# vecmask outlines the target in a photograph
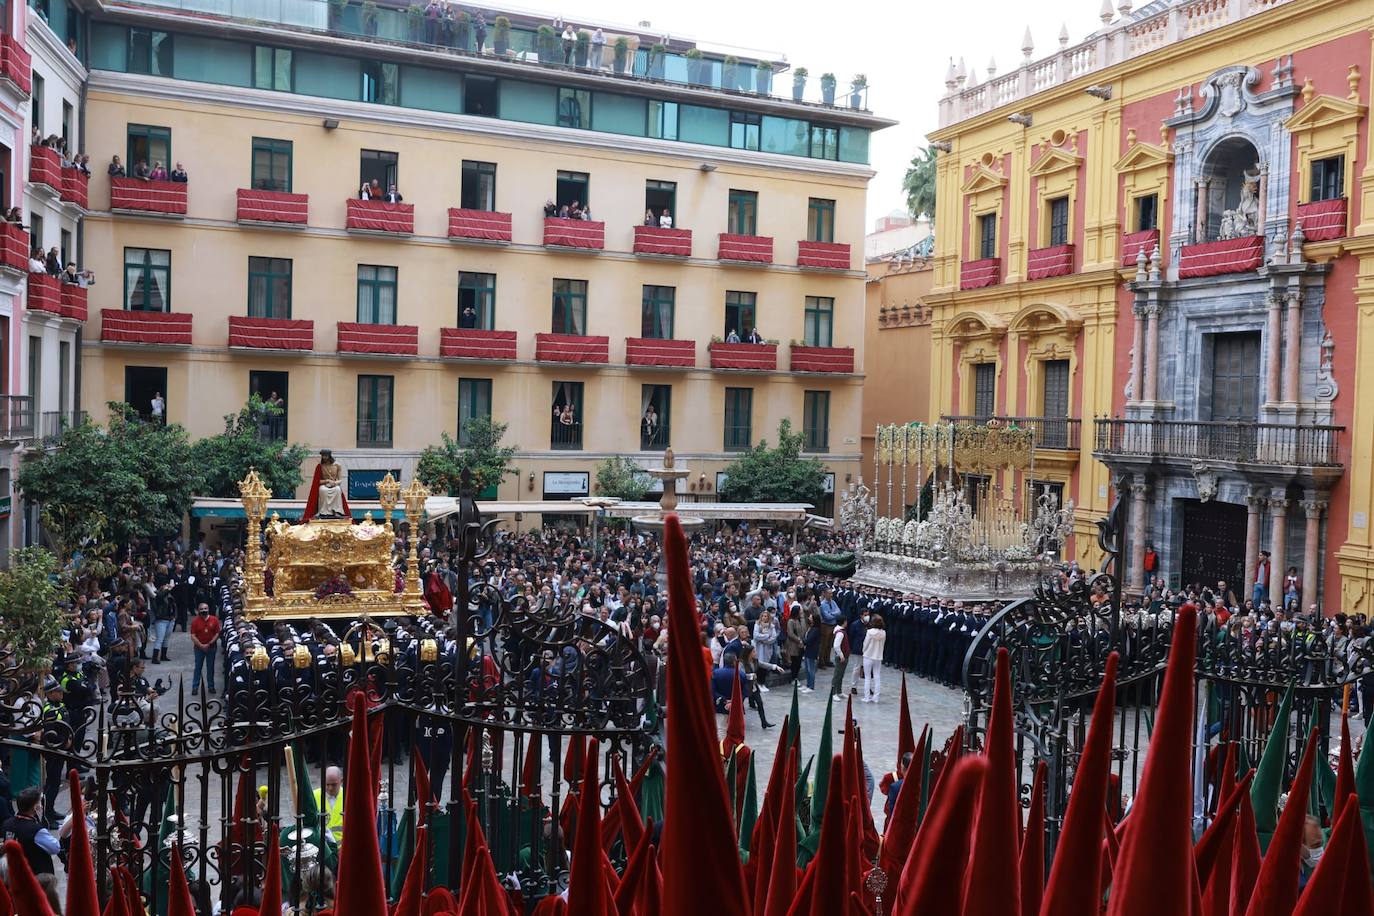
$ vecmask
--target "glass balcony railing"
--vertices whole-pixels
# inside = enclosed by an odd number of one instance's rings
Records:
[[[789,71],[774,72],[771,66],[759,68],[755,59],[732,62],[720,57],[687,57],[687,52],[674,49],[656,52],[635,35],[625,47],[616,48],[616,35],[608,32],[605,46],[577,41],[569,51],[559,37],[524,24],[513,24],[503,36],[497,34],[494,19],[488,22],[482,54],[511,61],[604,73],[626,79],[639,79],[789,100],[811,104],[868,111],[868,87],[824,86],[816,76],[797,84]],[[457,20],[432,19],[406,8],[330,0],[135,0],[137,5],[213,15],[229,19],[322,32],[342,36],[426,46],[461,55],[479,54],[471,15],[460,11]]]

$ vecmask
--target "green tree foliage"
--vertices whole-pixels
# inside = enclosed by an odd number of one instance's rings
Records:
[[[726,467],[727,480],[720,490],[720,497],[724,502],[806,503],[818,506],[824,495],[825,468],[821,460],[801,457],[803,435],[793,432],[790,420],[782,419],[778,431],[778,446],[769,448],[766,440],[762,440],[754,447]]]
[[[933,220],[936,209],[936,151],[931,147],[927,147],[922,151],[917,153],[912,159],[903,179],[903,189],[906,195],[908,209],[913,217],[918,217],[924,213]]]
[[[292,498],[302,482],[301,464],[310,453],[305,445],[272,440],[263,431],[284,412],[281,407],[264,401],[255,393],[238,413],[224,415],[224,432],[197,441],[191,447],[192,460],[200,474],[197,490],[199,495],[227,498],[239,497],[238,483],[246,477],[251,467],[257,470],[265,485],[278,498]]]
[[[649,478],[642,468],[632,460],[622,455],[608,458],[598,464],[596,470],[596,490],[599,495],[629,501],[637,501],[643,499],[649,487]]]
[[[55,648],[61,643],[64,617],[57,612],[57,604],[71,599],[71,590],[67,581],[58,575],[60,560],[50,551],[37,545],[12,551],[10,569],[0,571],[0,609],[4,610],[0,622],[0,641],[15,652],[15,659],[21,668],[35,672],[51,663]]]
[[[519,446],[503,446],[501,442],[507,429],[507,424],[495,422],[489,417],[475,417],[468,420],[464,430],[470,444],[461,447],[448,433],[442,433],[442,444],[429,446],[421,453],[416,470],[416,476],[435,493],[446,493],[452,496],[458,495],[463,470],[470,471],[473,489],[478,493],[498,485],[505,476],[517,473],[509,465]]]
[[[110,402],[111,419],[106,429],[90,422],[66,429],[54,448],[23,465],[15,484],[24,497],[42,505],[57,541],[71,548],[89,538],[105,538],[119,544],[141,537],[174,533],[179,530],[201,478],[184,427],[146,422],[126,403]]]

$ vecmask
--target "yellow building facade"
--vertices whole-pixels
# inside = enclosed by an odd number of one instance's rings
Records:
[[[1125,508],[1122,579],[1136,593],[1163,577],[1176,587],[1225,579],[1238,593],[1324,611],[1369,612],[1374,575],[1369,519],[1374,513],[1374,405],[1367,352],[1374,337],[1374,310],[1369,309],[1371,181],[1369,105],[1374,4],[1349,0],[1294,0],[1263,4],[1225,0],[1104,9],[1103,27],[1075,45],[1064,34],[1053,53],[1038,57],[1028,31],[1020,65],[980,80],[961,65],[950,68],[934,143],[941,150],[932,321],[931,399],[940,415],[1006,419],[1038,429],[1035,471],[1001,481],[1005,487],[1055,480],[1078,507],[1071,557],[1094,569],[1103,561],[1094,526],[1120,496]]]
[[[293,92],[207,82],[214,74],[177,79],[186,46],[201,51],[210,38],[177,36],[172,76],[98,68],[116,53],[95,43],[86,112],[87,149],[100,156],[164,158],[185,165],[186,184],[94,178],[86,227],[87,260],[101,279],[83,354],[84,399],[90,406],[123,399],[145,413],[160,394],[167,417],[197,437],[213,434],[254,393],[285,402],[285,420],[272,432],[334,453],[357,479],[356,494],[387,469],[409,478],[421,451],[483,412],[508,425],[504,443],[517,446],[516,470],[496,495],[505,500],[589,496],[600,459],[623,454],[652,466],[667,444],[697,472],[684,490],[711,499],[726,463],[788,420],[840,480],[858,471],[863,373],[863,238],[867,131],[889,124],[864,111],[636,78],[609,66],[546,67],[512,56],[385,48],[335,33],[327,47],[340,61],[362,56],[359,99],[305,96],[303,68],[320,50],[258,22],[247,39],[294,50]],[[451,77],[459,108],[499,97],[501,117],[449,111],[445,92],[422,96],[429,110],[407,106],[407,87],[421,85],[416,57],[428,67],[423,86]],[[399,105],[368,100],[372,64],[399,68]],[[397,187],[403,206],[356,199],[369,174]],[[575,201],[591,210],[588,220],[547,219],[545,208]],[[667,207],[673,230],[645,229],[647,209],[658,224]],[[599,130],[602,111],[623,116]]]

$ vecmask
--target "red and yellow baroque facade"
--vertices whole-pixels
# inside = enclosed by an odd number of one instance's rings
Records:
[[[1374,588],[1374,174],[1369,159],[1374,3],[1345,0],[1209,0],[1123,9],[1085,41],[1034,60],[1028,36],[1021,66],[980,83],[952,67],[933,143],[940,149],[932,317],[931,402],[934,415],[1012,418],[1039,431],[1034,470],[998,482],[1025,492],[1033,480],[1060,484],[1079,510],[1068,555],[1090,569],[1101,562],[1094,525],[1119,495],[1127,504],[1125,579],[1130,590],[1143,591],[1155,575],[1180,584],[1224,578],[1247,598],[1259,577],[1271,598],[1285,592],[1305,608],[1371,613]],[[1274,556],[1270,576],[1256,575],[1264,550]],[[1287,569],[1295,568],[1301,585],[1285,589]],[[1147,547],[1160,558],[1156,570],[1145,569]]]

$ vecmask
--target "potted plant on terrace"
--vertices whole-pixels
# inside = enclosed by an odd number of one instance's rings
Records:
[[[337,30],[341,28],[345,11],[349,4],[349,0],[329,0],[328,10],[329,16],[329,28],[333,30]]]
[[[863,90],[868,86],[865,74],[856,74],[851,81],[850,108],[857,109],[861,108],[863,100],[862,97]]]
[[[361,12],[361,17],[363,25],[364,33],[371,36],[375,36],[378,30],[379,10],[377,3],[373,0],[365,0],[362,5]]]
[[[616,38],[614,44],[613,60],[615,72],[622,75],[625,72],[629,51],[629,41],[627,37],[622,35]]]
[[[809,74],[807,69],[803,67],[798,67],[793,72],[793,97],[794,101],[802,101],[807,80]]]
[[[756,65],[755,74],[756,91],[759,95],[768,96],[771,91],[771,81],[773,74],[773,70],[771,64],[765,61],[761,61]]]
[[[656,43],[650,46],[648,57],[648,75],[655,79],[663,79],[665,67],[666,46],[660,43]]]
[[[537,55],[540,62],[545,63],[552,63],[558,60],[557,44],[558,38],[552,27],[548,25],[539,25],[537,32]]]
[[[739,81],[738,77],[739,63],[737,57],[731,55],[724,58],[722,81],[722,88],[733,90],[739,88]]]
[[[687,51],[685,56],[687,61],[688,79],[691,85],[704,85],[706,81],[704,78],[706,66],[703,61],[703,54],[698,48],[692,48]]]
[[[495,53],[499,56],[505,56],[509,50],[510,32],[510,20],[504,16],[497,16],[494,22],[493,41]]]
[[[833,73],[823,73],[820,78],[820,82],[823,102],[827,105],[833,105],[835,96],[836,84],[837,80]]]
[[[580,29],[576,34],[574,50],[574,55],[575,63],[578,68],[585,68],[588,64],[590,41],[590,34]]]
[[[463,50],[469,50],[472,31],[472,17],[470,13],[466,11],[460,11],[457,17],[456,24],[456,47]]]
[[[406,20],[411,41],[419,42],[424,39],[424,23],[425,19],[424,8],[418,3],[410,3],[406,10]]]

